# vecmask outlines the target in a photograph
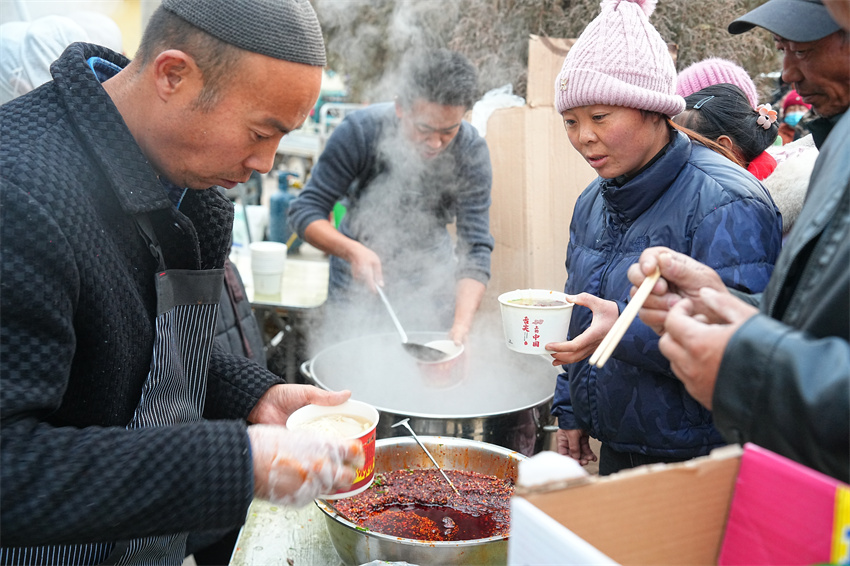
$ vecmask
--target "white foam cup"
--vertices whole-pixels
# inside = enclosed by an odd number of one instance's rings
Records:
[[[509,349],[522,353],[547,355],[545,344],[566,341],[571,317],[573,304],[567,300],[565,293],[540,289],[525,289],[503,293],[498,297],[501,313],[506,344]]]
[[[282,280],[287,253],[287,247],[284,243],[269,241],[260,241],[250,243],[251,265],[254,291],[255,295],[275,296],[280,294]]]

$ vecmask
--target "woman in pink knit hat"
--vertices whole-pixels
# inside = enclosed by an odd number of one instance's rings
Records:
[[[552,413],[559,418],[558,450],[585,464],[597,458],[588,445],[591,436],[601,441],[600,475],[643,464],[680,461],[703,455],[725,442],[713,425],[711,413],[689,395],[658,349],[658,334],[639,320],[634,321],[603,368],[591,367],[587,361],[631,298],[627,270],[647,247],[663,245],[689,255],[717,269],[728,286],[752,293],[764,289],[781,245],[781,219],[768,193],[753,176],[708,146],[717,147],[695,133],[679,131],[670,119],[685,108],[684,98],[676,94],[676,72],[666,44],[648,20],[655,7],[655,0],[602,0],[600,15],[588,25],[568,54],[555,83],[555,105],[563,120],[570,142],[599,175],[578,198],[572,218],[566,264],[568,276],[565,291],[576,302],[567,341],[546,345],[565,372],[558,377]]]
[[[687,67],[678,74],[676,91],[681,97],[686,97],[709,86],[724,83],[734,84],[743,91],[750,105],[755,110],[758,106],[758,94],[757,89],[752,79],[745,69],[733,62],[722,58],[713,57],[694,63]]]

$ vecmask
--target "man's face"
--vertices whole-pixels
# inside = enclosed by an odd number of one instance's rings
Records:
[[[203,86],[202,80],[193,76],[186,80],[186,91],[175,97],[160,123],[157,147],[149,148],[148,154],[156,154],[156,168],[173,183],[194,189],[206,189],[214,185],[232,188],[238,183],[247,181],[253,170],[264,174],[271,169],[278,144],[284,135],[302,125],[317,99],[321,83],[321,68],[284,61],[253,53],[246,53],[235,67],[235,72],[221,88],[218,101],[205,110],[198,106],[197,97]]]
[[[843,112],[850,106],[850,41],[845,40],[839,31],[817,41],[802,43],[792,42],[774,35],[775,45],[783,54],[783,66],[782,79],[788,83],[793,83],[795,89],[807,104],[811,104],[818,114],[825,117],[830,117]]]
[[[396,102],[396,113],[400,121],[402,133],[414,146],[420,155],[427,159],[432,159],[441,153],[451,142],[459,131],[463,116],[466,110],[464,106],[450,106],[442,105],[422,99],[415,99],[409,107],[405,107],[400,102]]]

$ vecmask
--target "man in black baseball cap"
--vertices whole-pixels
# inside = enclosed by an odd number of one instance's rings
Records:
[[[818,145],[822,144],[832,127],[850,105],[850,64],[847,59],[850,52],[850,39],[847,33],[832,16],[822,0],[771,0],[733,21],[728,27],[729,33],[736,34],[747,32],[757,26],[765,29],[773,34],[778,49],[784,53],[782,76],[783,81],[793,85],[806,103],[811,104],[816,114],[822,118],[806,125]],[[837,4],[848,0],[840,0]]]
[[[666,248],[648,248],[629,270],[629,280],[637,287],[658,267],[662,277],[640,311],[641,320],[662,334],[658,346],[692,397],[713,411],[714,424],[729,443],[754,443],[844,481],[850,481],[850,241],[850,160],[846,159],[850,141],[850,116],[846,112],[850,95],[850,3],[846,0],[772,0],[730,24],[730,31],[737,34],[758,25],[773,32],[777,46],[784,53],[782,78],[791,83],[818,112],[821,142],[802,211],[783,246],[767,288],[761,295],[733,295],[723,284],[716,272],[688,257]]]
[[[728,31],[733,34],[739,34],[748,31],[757,26],[764,28],[773,33],[790,41],[801,42],[817,41],[839,30],[840,26],[832,18],[821,0],[771,0],[732,22],[728,27]]]

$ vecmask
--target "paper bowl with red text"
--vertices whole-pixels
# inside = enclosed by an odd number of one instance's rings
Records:
[[[574,303],[569,302],[565,293],[540,289],[523,289],[503,293],[498,297],[501,313],[506,344],[509,349],[525,354],[546,354],[545,345],[549,343],[566,341]]]
[[[321,499],[338,499],[352,496],[362,492],[372,484],[374,478],[376,429],[379,419],[379,413],[374,406],[350,399],[342,404],[333,406],[307,405],[292,413],[285,426],[290,429],[311,430],[348,439],[357,439],[362,443],[365,460],[364,465],[357,469],[355,479],[350,488],[331,494],[322,494]]]

